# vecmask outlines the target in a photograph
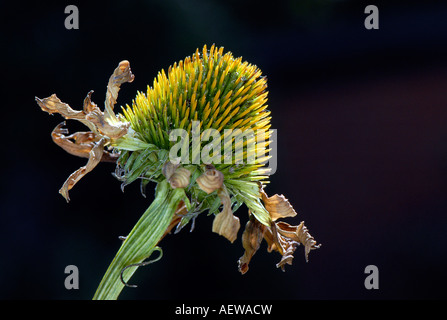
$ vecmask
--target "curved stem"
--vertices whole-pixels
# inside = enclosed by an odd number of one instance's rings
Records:
[[[154,201],[152,203],[144,213],[123,242],[119,250],[107,270],[93,298],[95,300],[116,300],[124,287],[124,283],[121,280],[121,271],[126,268],[122,274],[123,280],[127,283],[133,274],[137,269],[139,265],[127,267],[132,264],[139,264],[151,255],[151,254],[169,226],[175,211],[179,203],[185,196],[184,190],[180,188],[176,189],[172,189],[167,181],[165,180],[158,184]]]

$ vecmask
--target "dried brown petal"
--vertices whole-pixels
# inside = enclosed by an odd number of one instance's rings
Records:
[[[169,178],[169,182],[171,186],[173,189],[178,188],[185,188],[189,185],[190,181],[191,172],[188,169],[184,168],[178,168],[174,174]]]
[[[272,223],[271,227],[267,227],[257,222],[259,225],[257,226],[258,232],[262,232],[262,236],[266,241],[268,246],[267,250],[270,252],[275,251],[279,252],[282,256],[281,260],[276,266],[284,271],[285,265],[287,264],[291,265],[292,263],[294,251],[295,251],[299,244],[300,243],[292,239],[286,237],[280,234],[277,229],[277,223],[273,222]],[[246,250],[244,254],[239,263],[241,267],[241,260],[247,255],[248,259],[250,252]],[[244,242],[244,248],[246,248],[247,243]],[[246,268],[245,272],[249,270],[247,265]],[[253,239],[260,234],[255,235]],[[252,251],[254,255],[255,251]],[[240,270],[242,272],[240,267],[239,271]]]
[[[293,255],[296,249],[299,244],[299,242],[284,236],[278,232],[278,227],[277,223],[273,222],[271,230],[273,236],[273,240],[275,244],[275,248],[282,256],[281,260],[276,266],[284,271],[285,271],[285,264],[291,265],[293,260]]]
[[[96,104],[92,102],[91,97],[93,91],[90,91],[84,100],[84,104],[83,108],[85,115],[85,120],[90,123],[94,125],[95,130],[99,131],[102,135],[106,136],[111,139],[117,139],[121,137],[127,133],[130,123],[123,123],[118,121],[114,121],[113,124],[109,123],[106,119],[105,115]]]
[[[179,167],[180,164],[175,164],[170,161],[167,161],[164,165],[162,169],[162,173],[167,179],[173,189],[180,188],[185,188],[189,185],[190,181],[191,172],[188,169]]]
[[[240,227],[240,223],[239,218],[234,216],[231,209],[231,200],[228,193],[224,185],[224,187],[217,190],[218,195],[223,205],[223,210],[215,216],[212,227],[212,231],[221,235],[228,239],[231,242],[235,242],[233,241],[237,238],[237,234]]]
[[[303,222],[302,222],[297,226],[292,226],[284,222],[277,222],[275,221],[281,218],[292,217],[297,216],[295,211],[287,199],[282,195],[275,195],[269,198],[261,187],[261,196],[265,207],[271,217],[271,225],[264,234],[264,238],[268,244],[268,251],[270,252],[274,250],[278,251],[282,256],[281,261],[276,265],[284,271],[285,264],[292,264],[293,256],[294,252],[299,244],[303,244],[305,247],[305,253],[306,263],[308,260],[308,253],[312,250],[320,247],[309,233]]]
[[[78,132],[72,135],[68,135],[68,129],[64,128],[66,122],[62,122],[56,126],[51,135],[53,140],[56,144],[67,152],[75,156],[88,158],[91,150],[95,146],[96,135],[92,132]]]
[[[250,216],[250,219],[247,223],[244,231],[242,237],[242,243],[245,250],[244,254],[238,261],[238,268],[241,273],[244,274],[248,271],[249,267],[248,266],[253,256],[259,248],[265,232],[267,227],[262,224],[252,216]]]
[[[208,194],[212,193],[212,192],[221,188],[223,184],[224,179],[224,175],[220,171],[216,170],[214,166],[210,165],[206,165],[206,169],[204,173],[196,179],[197,182],[200,188]]]
[[[68,104],[64,103],[54,94],[47,98],[41,99],[36,97],[37,102],[43,111],[50,113],[59,113],[66,119],[73,119],[78,120],[83,123],[94,132],[98,132],[110,139],[118,139],[127,133],[130,124],[117,121],[110,123],[106,120],[104,114],[91,100],[91,95],[93,91],[90,91],[84,100],[84,107],[82,111],[73,110]]]
[[[68,130],[64,127],[66,122],[61,122],[63,123],[58,124],[52,132],[52,138],[54,142],[68,153],[80,157],[89,158],[90,152],[95,145],[95,142],[97,142],[99,137],[92,132],[77,132],[68,136]],[[118,158],[119,154],[112,153],[105,151],[102,156],[101,161],[106,162],[115,162]]]
[[[128,132],[129,123],[122,123],[120,122],[113,125],[106,121],[105,122],[104,114],[98,109],[94,110],[86,115],[86,120],[92,123],[95,127],[102,135],[106,136],[111,139],[118,139],[123,136]]]
[[[93,170],[100,161],[102,157],[104,150],[105,139],[103,137],[98,143],[94,145],[89,154],[89,158],[87,164],[76,171],[69,176],[62,187],[58,192],[65,198],[68,203],[69,199],[68,191],[72,189],[75,184],[88,173]]]
[[[113,111],[114,106],[116,103],[121,84],[127,82],[131,83],[134,79],[134,76],[131,71],[129,61],[124,60],[119,63],[119,65],[114,71],[110,78],[107,86],[107,90],[105,104],[105,118],[110,120],[117,121],[117,119]]]
[[[84,99],[83,106],[83,108],[84,114],[88,114],[92,112],[97,109],[99,110],[99,109],[95,103],[91,100],[91,97],[94,91],[92,90],[91,90]]]
[[[297,215],[297,214],[290,203],[283,195],[279,195],[275,194],[274,196],[268,197],[262,188],[261,190],[261,194],[264,205],[266,209],[270,214],[272,221],[275,221],[280,218],[293,217]]]
[[[279,263],[275,264],[277,268],[281,268],[282,271],[285,271],[285,266],[286,264],[291,265],[294,257],[293,254],[299,244],[296,242],[292,241],[288,241],[285,246],[285,250]]]
[[[283,271],[286,264],[292,265],[293,255],[298,245],[303,244],[305,247],[305,258],[308,263],[308,255],[311,250],[319,248],[322,245],[317,245],[315,240],[309,233],[303,222],[302,222],[297,226],[292,226],[284,222],[272,222],[271,228],[267,228],[263,238],[267,240],[269,252],[276,249],[282,256],[282,260],[276,265],[281,268]]]
[[[277,240],[276,232],[274,237],[271,227],[267,227],[264,233],[264,238],[267,243],[267,250],[269,253],[273,251],[278,251],[282,249],[278,249],[277,245],[276,244]]]
[[[72,109],[68,104],[64,103],[54,94],[49,97],[42,99],[35,97],[36,101],[43,111],[47,112],[50,114],[56,113],[60,113],[64,118],[69,119],[74,119],[81,120],[85,118],[85,115],[83,111],[77,111]]]
[[[308,255],[310,251],[316,249],[320,248],[321,244],[318,245],[313,236],[311,236],[307,228],[304,224],[304,220],[297,226],[292,226],[284,222],[278,222],[277,225],[278,232],[283,236],[295,241],[299,242],[300,244],[304,245],[305,249],[305,255],[306,263],[308,260]]]

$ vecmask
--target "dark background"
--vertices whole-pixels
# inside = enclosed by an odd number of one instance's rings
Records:
[[[128,59],[136,77],[134,83],[122,85],[117,105],[130,103],[137,90],[146,90],[158,71],[191,54],[198,48],[214,43],[260,67],[268,79],[273,128],[278,129],[278,169],[267,190],[269,194],[282,193],[291,201],[299,215],[287,222],[296,224],[303,220],[322,247],[310,253],[310,263],[305,262],[302,246],[296,250],[293,266],[287,266],[285,274],[274,266],[281,259],[278,253],[267,253],[265,243],[252,260],[249,272],[242,276],[237,270],[237,260],[243,253],[240,237],[234,244],[211,232],[212,217],[200,216],[192,233],[187,228],[162,240],[164,256],[160,262],[138,270],[131,281],[140,287],[123,291],[121,299],[446,299],[447,236],[447,4],[440,1],[349,1],[299,0],[262,2],[258,1],[159,0],[155,1],[113,1],[94,5],[77,2],[34,4],[17,1],[0,4],[0,31],[2,50],[2,165],[0,203],[0,299],[90,299],[120,245],[118,236],[127,234],[151,201],[154,189],[149,189],[147,200],[140,195],[138,182],[121,192],[119,182],[112,178],[113,164],[101,164],[70,191],[71,201],[68,205],[57,192],[69,174],[85,164],[86,160],[69,155],[52,143],[49,133],[63,118],[42,113],[33,97],[47,97],[53,93],[76,109],[80,109],[88,90],[95,90],[92,100],[102,107],[108,78],[120,60]],[[64,26],[64,7],[70,4],[79,6],[80,30],[67,30]],[[64,268],[72,263],[80,270],[80,290],[66,290]],[[380,12],[380,30],[365,30],[366,4],[376,4]],[[379,290],[365,290],[365,267],[371,264],[379,267]],[[237,210],[243,226],[247,220],[246,207]],[[73,131],[80,126],[69,120],[68,127]]]

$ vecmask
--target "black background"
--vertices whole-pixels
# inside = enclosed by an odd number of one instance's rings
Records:
[[[128,59],[136,77],[134,83],[122,85],[117,105],[130,103],[137,90],[145,91],[158,71],[191,54],[198,48],[214,43],[260,67],[268,79],[273,128],[278,129],[278,169],[267,190],[269,194],[285,194],[300,215],[288,222],[296,224],[303,220],[322,247],[310,253],[310,263],[305,262],[302,247],[296,251],[293,266],[287,266],[285,274],[274,266],[281,259],[278,253],[267,253],[265,243],[255,256],[246,275],[239,275],[236,262],[243,253],[240,237],[234,244],[211,232],[212,217],[200,216],[192,233],[186,229],[163,240],[164,257],[160,262],[138,270],[132,280],[139,288],[123,290],[123,299],[446,299],[447,234],[447,4],[440,1],[324,1],[298,0],[262,2],[258,1],[159,0],[155,1],[111,1],[94,4],[58,1],[42,4],[17,1],[0,4],[0,30],[2,50],[2,166],[0,200],[0,299],[90,299],[120,244],[118,236],[127,234],[151,201],[153,188],[146,199],[140,195],[138,182],[121,192],[119,183],[111,175],[115,165],[102,163],[70,192],[71,201],[68,205],[57,192],[69,174],[86,163],[85,159],[73,157],[52,143],[49,132],[63,119],[43,113],[33,99],[56,93],[61,100],[80,110],[88,90],[94,90],[93,100],[102,107],[108,78],[120,60]],[[380,14],[380,30],[365,30],[366,4],[377,4]],[[71,264],[77,265],[80,273],[80,290],[66,290],[64,268]],[[80,30],[66,30],[64,8],[71,4],[79,6]],[[379,290],[366,290],[364,268],[371,264],[379,267]],[[247,220],[246,207],[237,211],[243,226]],[[67,123],[72,132],[81,127],[73,121]]]

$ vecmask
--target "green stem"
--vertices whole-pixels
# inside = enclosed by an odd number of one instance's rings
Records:
[[[95,300],[116,300],[124,286],[120,278],[123,268],[131,264],[140,263],[150,256],[156,247],[170,223],[179,203],[185,196],[184,190],[180,188],[173,190],[165,179],[157,185],[155,199],[133,228],[121,246],[115,257],[106,272],[93,298]],[[123,273],[123,280],[127,283],[139,266],[127,267]]]

